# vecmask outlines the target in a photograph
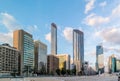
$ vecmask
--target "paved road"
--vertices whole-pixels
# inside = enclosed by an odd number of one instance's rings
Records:
[[[116,76],[86,76],[88,77],[85,76],[83,77],[58,77],[57,79],[65,81],[118,81]]]
[[[117,78],[117,76],[111,75],[112,76],[108,75],[110,76],[83,76],[69,77],[45,77],[31,78],[17,79],[0,79],[0,81],[118,81]]]

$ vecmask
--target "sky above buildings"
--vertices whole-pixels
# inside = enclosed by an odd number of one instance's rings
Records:
[[[23,29],[33,35],[34,40],[39,40],[45,43],[48,47],[48,54],[50,54],[50,26],[52,22],[56,23],[56,24],[58,28],[58,34],[57,32],[58,38],[58,54],[68,53],[69,54],[73,57],[72,35],[72,30],[75,29],[79,29],[83,31],[84,33],[84,44],[85,60],[90,62],[90,65],[94,66],[95,65],[96,55],[96,45],[102,44],[104,46],[105,62],[106,63],[108,59],[106,58],[112,54],[116,54],[116,56],[120,57],[120,0],[0,0],[0,43],[10,43],[12,46],[13,37],[12,35],[14,30],[19,29]]]

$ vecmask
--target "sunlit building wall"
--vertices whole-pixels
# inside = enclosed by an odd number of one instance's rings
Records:
[[[81,70],[82,66],[83,68],[84,60],[84,33],[82,31],[75,29],[73,31],[73,59],[76,70],[76,74],[78,74]]]
[[[55,56],[59,57],[58,58],[59,60],[59,69],[65,68],[63,69],[69,70],[70,68],[70,55],[66,54],[59,54]]]
[[[21,66],[19,66],[20,68],[20,74],[23,75],[25,68],[25,66],[30,67],[32,69],[34,69],[34,44],[33,40],[32,35],[23,30],[16,30],[15,32],[14,30],[13,37],[13,43],[14,47],[21,51],[22,54],[20,56],[20,61],[19,59],[20,63],[19,65]]]

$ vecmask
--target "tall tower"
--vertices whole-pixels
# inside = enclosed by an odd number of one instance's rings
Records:
[[[57,27],[55,23],[52,23],[51,26],[51,53],[52,55],[56,55],[57,53]]]
[[[20,63],[20,67],[19,65],[20,69],[20,75],[23,75],[23,73],[25,69],[25,67],[29,67],[29,69],[33,69],[34,67],[34,44],[33,40],[32,35],[28,33],[23,30],[16,30],[15,32],[14,30],[13,37],[13,43],[14,47],[18,49],[19,51],[20,49],[21,54],[19,59]]]
[[[99,72],[103,73],[104,71],[104,59],[103,50],[103,46],[101,45],[97,45],[96,48],[96,71]]]
[[[76,73],[77,75],[79,71],[80,72],[82,68],[84,61],[84,33],[82,31],[75,29],[73,31],[73,58],[74,64],[76,68]]]

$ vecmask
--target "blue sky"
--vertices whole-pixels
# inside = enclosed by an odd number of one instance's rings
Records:
[[[47,44],[48,48],[48,54],[50,54],[50,25],[53,21],[58,27],[58,54],[65,53],[66,53],[70,54],[72,58],[73,57],[72,38],[72,30],[75,29],[79,29],[83,31],[84,32],[85,46],[85,60],[91,62],[89,63],[93,66],[95,63],[96,44],[97,45],[101,43],[102,43],[104,47],[105,60],[103,61],[107,62],[109,56],[114,53],[116,56],[120,56],[119,54],[120,52],[120,6],[120,0],[13,0],[0,0],[0,43],[2,43],[6,42],[11,44],[12,46],[12,32],[17,29],[23,29],[33,35],[34,40],[40,40],[46,44]]]

